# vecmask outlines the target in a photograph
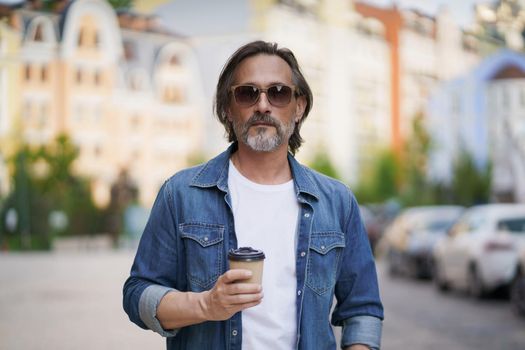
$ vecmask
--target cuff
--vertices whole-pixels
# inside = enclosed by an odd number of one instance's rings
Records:
[[[149,285],[142,293],[139,302],[139,316],[146,326],[153,331],[156,332],[165,337],[173,337],[178,333],[178,329],[170,330],[168,331],[163,329],[159,321],[156,317],[157,308],[162,298],[169,292],[175,290],[175,289],[158,285]]]
[[[344,321],[343,329],[342,332],[341,347],[344,348],[354,344],[362,344],[367,346],[374,350],[379,350],[381,341],[382,323],[382,319],[372,316],[355,316]]]

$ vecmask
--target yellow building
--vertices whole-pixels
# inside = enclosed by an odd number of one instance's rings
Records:
[[[0,194],[6,194],[9,189],[9,178],[6,163],[7,158],[12,154],[15,140],[13,133],[19,116],[20,96],[20,65],[18,60],[19,46],[20,41],[18,32],[12,28],[9,22],[9,18],[0,19],[0,151]]]
[[[152,17],[127,13],[117,15],[111,6],[104,0],[78,0],[70,3],[60,15],[33,11],[25,9],[16,11],[23,25],[20,55],[22,82],[21,107],[25,142],[34,145],[48,143],[58,134],[64,132],[71,136],[81,153],[75,165],[76,172],[92,178],[94,199],[101,205],[108,204],[111,186],[124,168],[139,188],[140,200],[143,204],[150,205],[160,185],[174,172],[188,165],[190,157],[198,152],[201,141],[202,97],[200,77],[191,48],[181,38],[161,32]]]

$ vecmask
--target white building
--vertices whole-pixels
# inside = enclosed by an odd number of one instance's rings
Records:
[[[297,156],[301,160],[307,163],[320,148],[324,148],[335,165],[343,179],[349,183],[355,183],[364,164],[373,156],[376,149],[390,144],[389,47],[385,41],[383,24],[374,19],[364,18],[355,12],[351,1],[336,0],[330,1],[289,1],[233,0],[222,3],[212,18],[209,14],[217,6],[210,2],[210,11],[184,12],[182,21],[193,23],[205,23],[210,27],[206,33],[202,27],[192,29],[178,25],[174,18],[174,28],[183,32],[185,28],[191,36],[191,42],[197,52],[205,83],[206,98],[211,102],[220,70],[230,54],[242,44],[255,39],[274,41],[293,50],[314,93],[313,109],[301,129],[305,142]],[[211,116],[211,107],[207,124],[208,141],[206,150],[210,155],[223,149],[225,145],[222,126]],[[183,1],[160,8],[166,22],[190,4]],[[222,19],[225,29],[220,25]],[[217,21],[216,29],[212,24]]]

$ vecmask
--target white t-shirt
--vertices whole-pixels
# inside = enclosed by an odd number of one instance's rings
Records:
[[[264,251],[265,257],[262,286],[264,296],[260,305],[242,311],[242,350],[256,350],[268,348],[270,343],[272,350],[289,350],[295,348],[296,336],[296,280],[295,237],[299,210],[299,206],[294,189],[293,180],[283,184],[275,185],[263,185],[255,183],[244,177],[230,161],[228,186],[230,190],[238,247],[247,246]]]

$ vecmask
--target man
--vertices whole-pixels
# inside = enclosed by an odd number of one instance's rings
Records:
[[[215,110],[232,143],[228,150],[203,165],[181,171],[168,180],[160,190],[141,240],[130,276],[124,286],[124,307],[131,320],[141,327],[151,329],[167,337],[167,349],[336,349],[335,339],[329,320],[334,294],[337,301],[331,317],[332,325],[343,326],[341,348],[354,350],[379,348],[383,311],[379,296],[375,266],[356,201],[350,191],[342,184],[300,165],[293,156],[302,143],[299,130],[312,106],[312,94],[292,52],[275,44],[257,41],[243,46],[232,55],[220,75],[216,93]],[[266,256],[262,285],[242,282],[250,277],[250,270],[228,269],[227,251],[242,246],[249,246],[263,250]]]

